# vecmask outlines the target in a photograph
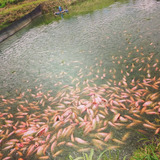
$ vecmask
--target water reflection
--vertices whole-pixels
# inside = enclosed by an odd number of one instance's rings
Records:
[[[1,102],[0,107],[0,120],[1,149],[0,156],[7,157],[37,159],[64,159],[69,153],[76,156],[81,155],[81,152],[89,152],[92,148],[96,151],[96,155],[105,149],[111,150],[122,149],[120,156],[130,155],[137,145],[136,141],[140,136],[137,132],[148,136],[159,132],[159,124],[153,120],[158,117],[159,112],[159,79],[160,75],[159,54],[159,22],[159,6],[153,1],[147,4],[146,1],[137,1],[121,5],[115,4],[108,8],[94,12],[95,13],[76,17],[47,25],[34,28],[25,33],[7,48],[7,41],[1,45],[0,73],[1,93],[0,98]]]

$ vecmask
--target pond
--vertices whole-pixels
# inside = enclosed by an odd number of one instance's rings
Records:
[[[89,14],[73,17],[69,19],[62,19],[58,22],[53,22],[47,25],[42,25],[33,27],[33,24],[23,29],[5,41],[0,44],[0,119],[0,159],[32,159],[51,159],[60,160],[69,155],[75,157],[80,156],[84,153],[90,153],[91,148],[95,150],[95,160],[102,151],[107,150],[106,154],[114,154],[120,149],[120,159],[125,156],[129,157],[136,148],[140,138],[156,134],[160,131],[160,125],[159,121],[160,113],[159,89],[160,85],[160,21],[159,17],[160,9],[160,2],[153,0],[131,0],[124,3],[117,2],[108,7]]]

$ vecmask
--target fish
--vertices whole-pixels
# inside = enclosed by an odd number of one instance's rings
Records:
[[[148,106],[145,106],[141,109],[140,114],[142,114],[146,111],[147,107]]]
[[[93,144],[102,145],[106,145],[104,146],[108,145],[102,141],[98,139],[92,139]]]
[[[58,142],[57,146],[60,146],[65,144],[67,142],[63,141],[59,143]]]
[[[150,105],[154,102],[150,101],[146,101],[143,105],[144,106],[152,106]]]
[[[89,124],[87,125],[86,126],[84,131],[84,135],[86,135],[93,130],[92,127],[93,126]]]
[[[143,126],[147,128],[154,129],[155,130],[157,128],[153,126],[148,124],[143,124]]]
[[[32,154],[35,147],[34,143],[33,145],[32,143],[27,150],[26,158],[27,157],[30,155],[31,155],[31,152]]]
[[[51,143],[56,139],[56,135],[54,134],[51,138],[49,142],[50,143]]]
[[[126,141],[129,137],[131,133],[129,132],[127,132],[127,134],[126,132],[122,138],[122,141]]]
[[[113,117],[112,122],[114,123],[119,119],[120,115],[120,113],[118,113]]]
[[[10,160],[12,158],[10,157],[6,157],[1,160]]]
[[[101,144],[94,142],[93,141],[94,146],[101,150],[103,150],[103,148]]]
[[[113,134],[112,132],[111,132],[107,134],[104,140],[106,142],[110,139],[112,138]]]
[[[111,140],[119,144],[126,144],[122,141],[114,138]]]
[[[40,160],[48,160],[49,158],[49,156],[42,156],[37,158]]]
[[[131,132],[127,132],[120,136],[117,140],[114,134],[116,128],[120,131],[127,128],[129,129],[133,126],[138,125],[145,130],[136,130],[147,135],[149,129],[153,129],[155,134],[159,134],[160,130],[158,123],[160,121],[155,121],[155,124],[144,118],[143,115],[149,116],[154,115],[158,117],[160,113],[158,98],[160,93],[156,90],[159,88],[160,80],[158,76],[154,76],[151,72],[152,66],[147,62],[152,60],[152,54],[146,58],[140,52],[137,46],[136,48],[141,56],[133,58],[131,63],[127,65],[127,55],[125,59],[113,56],[114,64],[119,64],[126,63],[126,65],[119,69],[115,69],[113,68],[107,71],[106,67],[98,68],[84,66],[88,75],[89,76],[94,74],[94,69],[97,71],[97,80],[102,80],[99,78],[107,77],[108,72],[112,73],[108,76],[112,78],[105,81],[103,85],[97,85],[96,78],[79,81],[82,75],[83,77],[83,69],[78,67],[78,78],[74,78],[70,76],[71,83],[75,83],[75,88],[69,86],[63,87],[59,86],[62,90],[53,96],[49,92],[45,93],[41,92],[42,86],[36,86],[35,88],[36,92],[32,92],[29,88],[27,92],[17,95],[15,97],[19,96],[19,99],[13,100],[7,98],[3,96],[4,101],[2,101],[3,105],[4,114],[0,112],[0,117],[5,124],[1,126],[0,131],[2,149],[2,153],[10,151],[8,156],[13,157],[15,153],[20,157],[25,153],[34,157],[34,152],[37,159],[48,159],[56,157],[63,152],[62,147],[76,149],[79,152],[87,152],[91,149],[88,145],[93,145],[102,151],[105,147],[109,150],[118,148],[125,143],[131,136]],[[143,76],[131,78],[126,76],[131,76],[135,71],[135,65],[140,73],[144,72]],[[117,75],[115,74],[119,71],[123,73],[121,81],[116,80]],[[17,105],[17,113],[12,113],[12,104]],[[64,74],[62,70],[56,77],[61,79]],[[136,64],[140,62],[144,63],[144,65],[139,67]],[[112,141],[118,144],[111,147],[110,143]],[[103,63],[98,61],[96,66],[99,67]],[[132,58],[132,54],[128,52],[128,57]],[[159,67],[159,62],[153,62],[157,63],[154,67]],[[12,142],[12,136],[18,139]],[[108,129],[112,129],[114,131],[107,133]],[[44,106],[42,110],[40,109],[39,105]],[[51,151],[51,155],[49,155],[47,151]],[[57,86],[61,84],[58,81]]]
[[[121,116],[120,115],[119,120],[122,122],[127,122],[129,120],[125,118]]]
[[[13,154],[13,153],[17,151],[17,150],[18,149],[15,148],[11,149],[9,154],[7,155],[9,156]],[[1,155],[0,157],[1,159]]]
[[[10,145],[2,149],[4,151],[10,149],[14,147],[14,145]]]
[[[75,148],[80,148],[78,146],[70,142],[67,142],[66,144],[67,146]]]
[[[160,132],[160,128],[157,128],[155,132],[155,134],[158,134]]]
[[[128,128],[130,128],[138,124],[135,122],[133,122],[129,124],[125,127]]]
[[[17,151],[17,153],[19,156],[23,156],[23,153],[19,151]]]
[[[113,127],[117,129],[119,128],[115,125],[115,124],[110,121],[108,121],[108,124]]]
[[[57,144],[57,140],[56,140],[52,143],[51,148],[51,153],[53,153]]]
[[[138,118],[141,118],[141,116],[135,113],[133,113],[134,116]]]
[[[87,152],[91,150],[91,148],[82,148],[77,150],[79,152]]]
[[[43,155],[46,155],[47,149],[49,148],[50,144],[49,144],[45,145],[45,146],[43,150]]]
[[[128,119],[133,121],[134,120],[131,116],[125,115],[123,116],[126,117]]]
[[[56,157],[63,152],[63,149],[60,150],[56,152],[56,153],[52,155],[54,159]]]
[[[75,136],[75,141],[76,141],[81,144],[88,145],[90,143],[80,138],[76,137]]]
[[[71,135],[71,141],[74,142],[75,140],[73,133]]]
[[[92,129],[95,130],[96,128],[96,121],[95,117],[92,121]]]
[[[43,126],[37,131],[36,136],[41,136],[48,131],[48,127],[49,126],[45,125]]]
[[[59,139],[62,134],[62,128],[60,129],[59,130],[57,134],[57,139]]]
[[[137,131],[144,134],[147,134],[147,132],[143,130],[139,129]]]
[[[26,132],[24,133],[22,137],[25,137],[35,135],[37,131],[33,128],[31,128]]]
[[[111,146],[107,147],[107,150],[112,150],[120,148],[120,146]]]
[[[101,137],[105,137],[110,133],[103,132],[99,132],[94,135],[96,135]]]

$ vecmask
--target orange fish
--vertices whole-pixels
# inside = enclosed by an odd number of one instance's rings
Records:
[[[105,142],[112,138],[112,132],[108,133],[104,140]]]
[[[42,156],[37,159],[41,160],[48,160],[49,158],[49,156]]]
[[[120,144],[125,144],[125,143],[119,140],[114,138],[114,139],[111,140],[113,141]]]
[[[144,127],[152,129],[157,129],[153,126],[148,124],[143,124]]]
[[[130,132],[128,132],[122,137],[122,141],[126,141],[128,138],[130,134]]]
[[[155,134],[158,134],[160,132],[160,128],[157,128],[155,132]]]
[[[87,152],[91,150],[91,148],[83,148],[76,151],[80,152]]]
[[[56,146],[57,145],[57,141],[54,141],[51,146],[51,152],[53,153]]]
[[[75,141],[76,141],[81,144],[87,145],[90,144],[86,141],[80,138],[76,137],[75,136]]]
[[[120,116],[120,113],[117,113],[113,118],[112,123],[113,121],[113,123],[117,121]]]
[[[55,157],[62,153],[63,151],[64,150],[60,150],[58,151],[54,154],[51,156]]]
[[[154,102],[150,101],[148,101],[144,103],[143,106],[149,106]]]
[[[108,149],[106,150],[111,150],[119,148],[121,146],[111,146],[106,148]]]

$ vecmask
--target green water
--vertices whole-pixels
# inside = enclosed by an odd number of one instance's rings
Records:
[[[1,72],[0,76],[1,80],[1,90],[8,91],[19,88],[28,88],[36,80],[36,84],[43,83],[43,86],[47,88],[52,86],[57,82],[62,81],[63,84],[70,84],[71,79],[68,76],[76,77],[76,74],[82,67],[83,71],[83,75],[89,73],[89,67],[96,69],[95,63],[103,59],[103,64],[104,68],[111,69],[117,66],[112,64],[112,55],[117,56],[122,55],[124,58],[129,52],[134,53],[135,51],[134,47],[137,46],[137,48],[143,47],[144,54],[147,54],[151,52],[158,53],[159,35],[159,21],[157,17],[158,15],[159,3],[152,1],[148,4],[139,4],[133,1],[127,4],[116,4],[106,9],[100,10],[93,13],[82,16],[72,18],[68,20],[62,20],[59,22],[55,22],[46,26],[42,26],[31,29],[27,32],[21,31],[24,35],[16,34],[8,40],[2,43],[0,47],[1,49],[1,60],[0,64]],[[58,77],[59,74],[65,72],[63,79]],[[81,62],[75,63],[72,62],[77,60]],[[148,44],[154,43],[155,47]],[[15,41],[11,43],[11,45],[9,41]],[[88,70],[84,68],[88,66]],[[20,36],[20,38],[16,37]]]
[[[128,88],[132,88],[131,82],[133,79],[143,81],[144,77],[149,78],[160,77],[159,62],[160,56],[159,52],[160,32],[160,22],[159,17],[160,7],[160,3],[154,0],[143,1],[139,0],[132,0],[124,4],[116,3],[107,8],[101,9],[89,14],[73,17],[67,20],[63,19],[58,22],[54,22],[47,25],[43,25],[35,27],[29,27],[22,30],[11,37],[7,40],[0,44],[0,94],[4,98],[15,98],[21,94],[25,93],[25,96],[14,104],[7,104],[8,107],[12,107],[12,113],[17,112],[16,107],[23,101],[27,100],[31,102],[35,101],[40,102],[41,99],[36,99],[30,94],[35,94],[40,91],[47,95],[48,91],[52,90],[51,95],[55,97],[57,93],[62,92],[63,86],[68,85],[76,89],[76,94],[81,98],[90,99],[83,92],[87,84],[91,87],[98,87],[102,84],[108,84],[113,88],[117,86],[125,90],[125,86],[118,84],[125,77],[128,84]],[[134,132],[133,135],[121,149],[121,157],[130,155],[137,145],[136,140],[141,137]],[[115,139],[123,136],[127,129],[123,129],[116,131],[110,126],[104,132],[112,131]],[[74,151],[72,154],[72,148],[67,150],[68,146],[64,146],[65,154],[60,155],[57,159],[63,159],[66,155],[70,153],[74,156],[81,154]],[[42,114],[46,108],[52,104],[46,101],[40,112]],[[83,134],[79,131],[75,132],[75,136],[83,138]],[[147,115],[148,120],[153,121],[156,116]],[[108,120],[113,119],[113,113],[109,112]],[[5,112],[4,108],[3,100],[1,106],[1,112]],[[84,137],[85,140],[91,141],[92,137]],[[123,114],[128,114],[128,111],[119,111]],[[150,94],[158,91],[150,89]],[[146,129],[149,133],[153,133],[153,130]],[[131,131],[139,128],[133,127]],[[115,94],[120,95],[120,90]],[[136,63],[136,58],[140,59]],[[110,95],[107,92],[105,96]],[[48,149],[47,155],[50,155]],[[149,99],[146,96],[146,101]],[[156,103],[159,103],[156,98]],[[97,154],[100,152],[97,149]],[[26,91],[30,89],[33,91]],[[30,114],[34,111],[30,111]],[[69,93],[71,98],[71,93]]]

